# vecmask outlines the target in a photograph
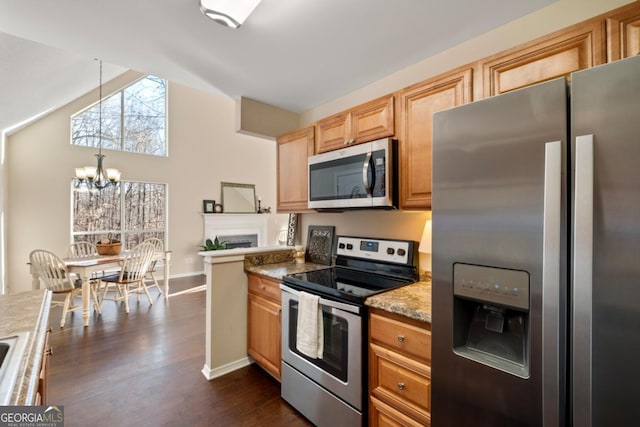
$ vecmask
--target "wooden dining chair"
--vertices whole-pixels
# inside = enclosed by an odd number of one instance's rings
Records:
[[[39,278],[54,295],[61,294],[65,294],[65,301],[52,301],[52,306],[63,306],[63,311],[60,326],[63,329],[65,322],[67,313],[77,310],[82,308],[82,304],[78,305],[75,304],[75,298],[80,296],[82,291],[81,282],[74,280],[67,270],[63,261],[56,255],[52,252],[42,249],[38,249],[31,252],[29,256],[30,263],[32,267],[36,272]],[[96,297],[95,293],[91,292],[95,309],[100,313],[100,306]]]
[[[148,288],[156,287],[159,293],[162,294],[162,291],[159,285],[154,273],[156,272],[156,267],[158,260],[152,260],[150,267],[146,275],[152,280],[153,280],[153,284],[147,285],[147,289]],[[148,242],[153,244],[156,252],[164,252],[164,243],[161,239],[157,238],[149,238],[144,240],[144,242]]]
[[[143,242],[127,253],[121,264],[121,269],[118,273],[104,276],[100,279],[103,284],[102,290],[101,303],[106,300],[121,301],[125,303],[125,311],[129,314],[129,298],[130,294],[136,294],[139,302],[141,292],[146,295],[151,305],[152,300],[144,281],[146,275],[151,264],[152,258],[155,252],[155,246],[149,242]],[[113,291],[113,297],[108,297],[109,291]]]

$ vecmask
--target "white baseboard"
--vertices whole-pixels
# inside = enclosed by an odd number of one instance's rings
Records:
[[[169,278],[171,279],[178,278],[188,277],[192,276],[203,275],[206,273],[203,269],[202,271],[177,274],[170,274]],[[157,272],[162,273],[162,268],[159,268]]]
[[[249,357],[246,357],[241,359],[213,369],[210,368],[205,364],[201,372],[207,380],[211,380],[249,365],[253,362]]]

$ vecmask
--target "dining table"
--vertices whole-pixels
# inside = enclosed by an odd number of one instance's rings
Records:
[[[89,324],[90,310],[90,281],[95,273],[114,270],[120,267],[122,261],[127,255],[127,250],[115,255],[98,255],[82,257],[62,258],[68,273],[73,273],[82,279],[82,315],[83,323],[86,328]],[[164,269],[163,286],[165,300],[168,300],[169,292],[169,276],[171,251],[157,251],[151,260],[162,261]],[[31,267],[32,283],[32,289],[36,290],[40,288],[40,281],[37,272]]]

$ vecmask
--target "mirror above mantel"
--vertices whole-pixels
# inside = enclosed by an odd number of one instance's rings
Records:
[[[255,190],[255,185],[251,184],[245,184],[225,182],[221,182],[221,197],[224,213],[230,214],[245,213],[257,213]]]

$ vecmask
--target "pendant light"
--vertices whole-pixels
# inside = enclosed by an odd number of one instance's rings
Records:
[[[95,156],[97,160],[97,167],[90,166],[80,167],[75,169],[76,177],[81,187],[85,187],[90,190],[94,191],[103,189],[110,185],[115,185],[120,179],[120,170],[113,168],[103,169],[103,160],[105,156],[101,153],[102,147],[102,59],[99,62],[100,69],[99,76],[99,125],[98,129],[99,147],[99,152]]]
[[[262,0],[200,0],[200,9],[202,13],[211,19],[222,25],[233,28],[239,28]]]

